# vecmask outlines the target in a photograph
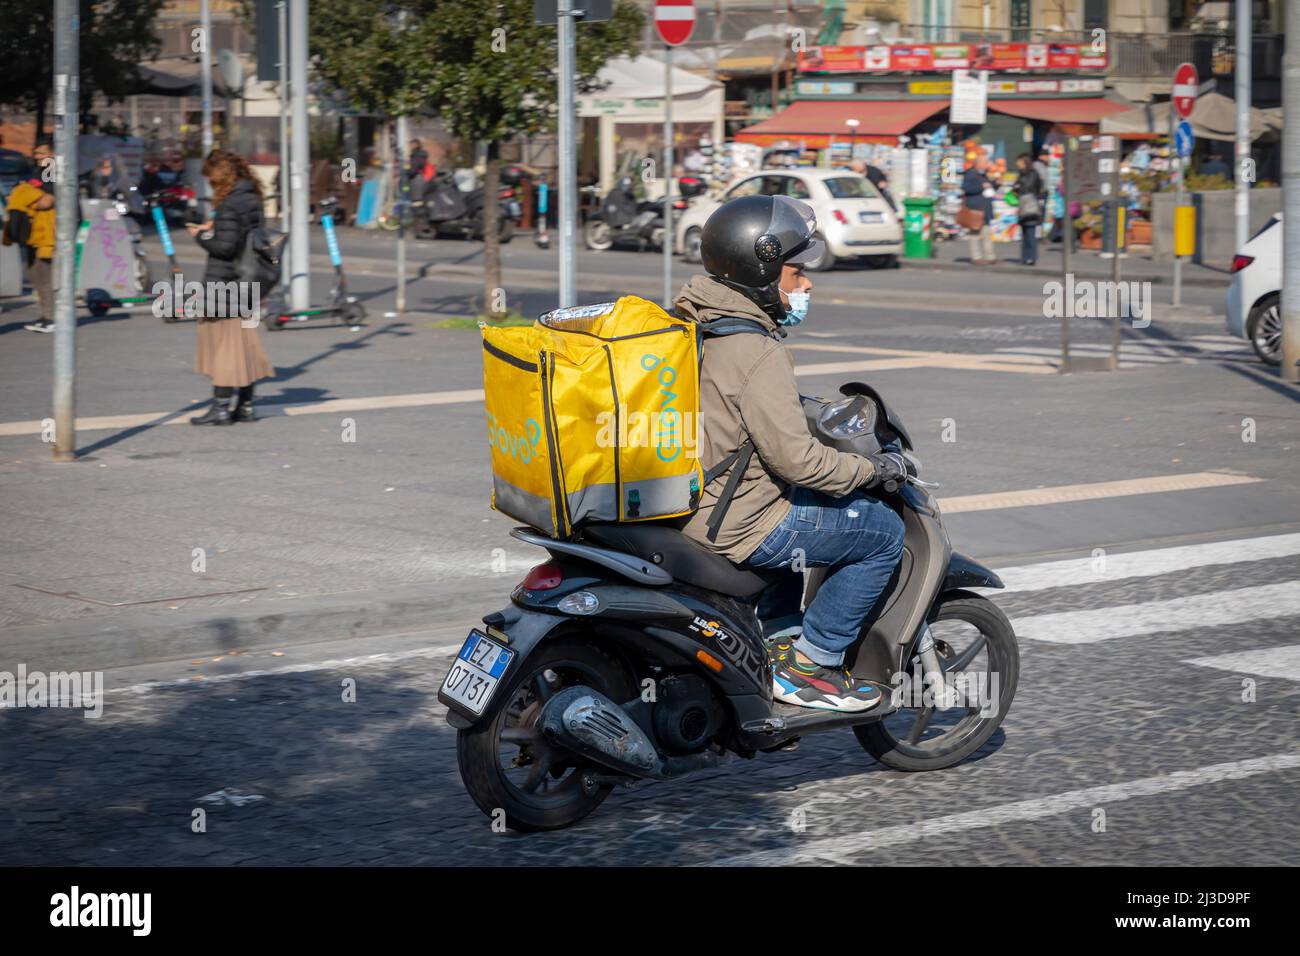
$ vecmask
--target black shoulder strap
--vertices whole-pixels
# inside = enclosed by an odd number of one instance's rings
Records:
[[[712,468],[705,472],[705,487],[730,468],[731,472],[727,482],[715,503],[706,525],[708,541],[715,541],[721,524],[724,519],[741,479],[748,467],[755,450],[752,440],[747,439],[738,449]]]

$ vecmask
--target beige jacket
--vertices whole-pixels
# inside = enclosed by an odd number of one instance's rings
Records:
[[[794,487],[804,487],[835,496],[844,496],[870,481],[874,473],[870,461],[856,454],[839,452],[818,442],[808,430],[795,378],[792,354],[779,340],[754,333],[704,338],[701,380],[698,453],[705,471],[720,462],[751,437],[756,447],[714,542],[708,541],[706,525],[729,475],[719,476],[702,494],[700,507],[683,529],[687,536],[738,563],[747,559],[788,513]],[[726,316],[737,316],[758,321],[771,330],[777,326],[754,302],[709,276],[696,276],[684,286],[675,303],[677,314],[701,324]]]

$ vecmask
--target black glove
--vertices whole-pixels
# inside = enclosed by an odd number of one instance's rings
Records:
[[[866,457],[874,468],[874,476],[869,485],[871,487],[904,481],[908,475],[908,463],[902,454],[895,452],[880,452]]]

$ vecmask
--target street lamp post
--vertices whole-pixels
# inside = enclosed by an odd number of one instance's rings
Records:
[[[212,36],[209,0],[201,0],[200,15],[202,42],[200,53],[201,87],[201,139],[204,159],[211,153],[214,144],[212,106],[212,70],[211,47]],[[203,202],[203,214],[205,218],[210,214],[210,189],[205,180],[200,182],[199,194]]]
[[[79,224],[78,203],[78,132],[80,105],[80,25],[77,0],[55,0],[54,74],[56,233],[54,271],[55,281],[53,367],[54,459],[71,462],[76,456],[75,409],[76,334],[74,246]]]
[[[1238,0],[1236,14],[1236,48],[1234,65],[1236,121],[1234,154],[1235,190],[1234,204],[1235,234],[1234,250],[1240,250],[1249,239],[1250,172],[1249,161],[1251,150],[1250,120],[1252,71],[1252,3]]]

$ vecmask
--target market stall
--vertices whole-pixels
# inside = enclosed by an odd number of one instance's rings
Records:
[[[664,62],[645,56],[612,60],[597,74],[602,90],[575,98],[578,117],[592,121],[597,128],[599,181],[602,193],[610,189],[619,173],[646,158],[654,159],[653,175],[646,182],[648,199],[662,194],[662,169],[665,80]],[[702,139],[718,144],[724,140],[724,89],[721,83],[674,67],[672,79],[672,106],[676,161],[683,164],[697,149]]]

